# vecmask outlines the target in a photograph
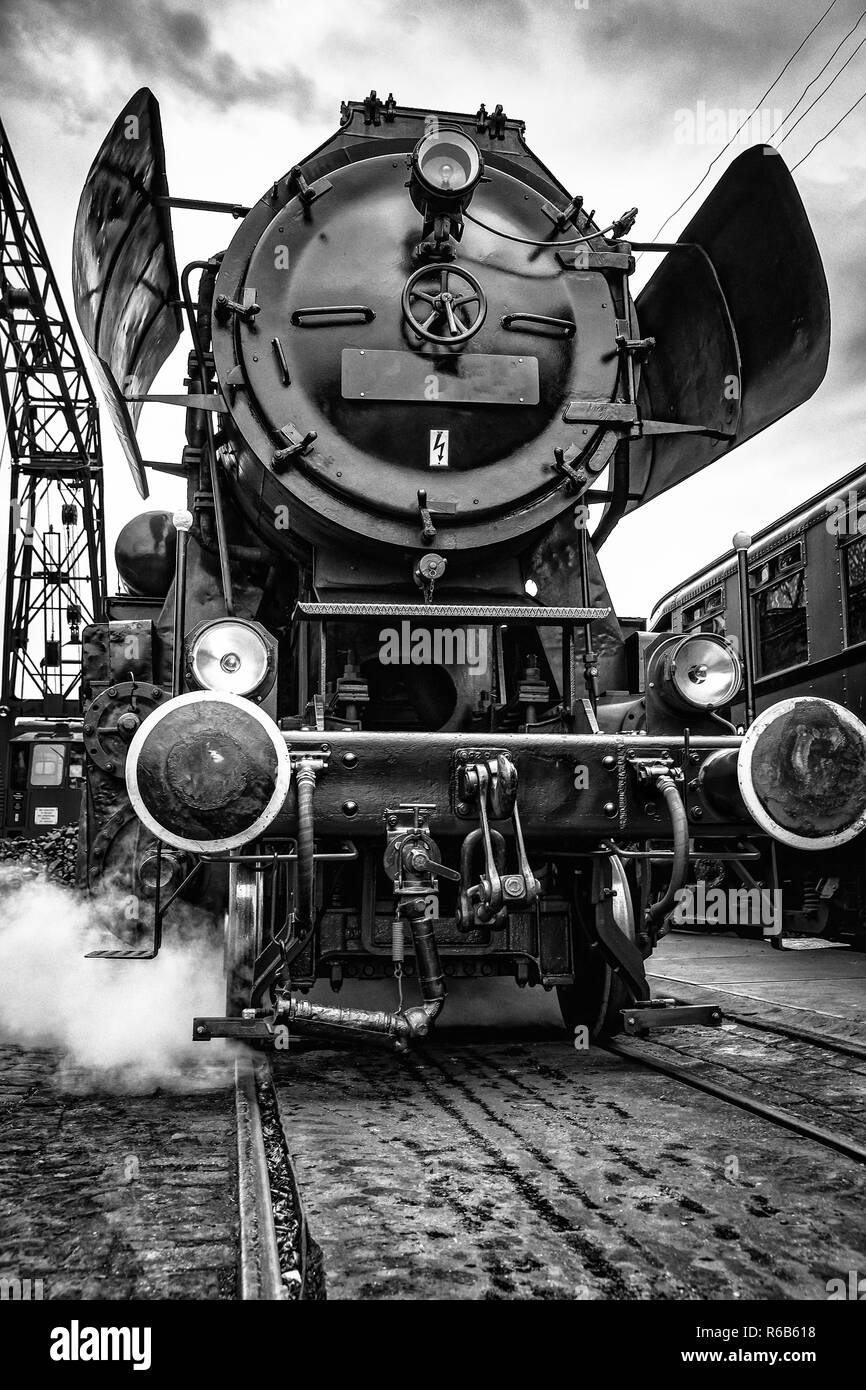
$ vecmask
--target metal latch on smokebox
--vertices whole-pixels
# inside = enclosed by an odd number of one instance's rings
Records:
[[[458,897],[457,918],[462,930],[471,930],[479,926],[500,927],[506,923],[508,911],[526,910],[538,900],[541,889],[528,863],[517,803],[518,773],[508,753],[484,750],[477,753],[456,754],[454,773],[455,811],[458,816],[478,815],[479,826],[465,837],[461,850],[461,885]],[[512,823],[517,854],[517,873],[505,872],[506,843],[503,834],[491,827],[490,822],[508,820]],[[473,864],[480,847],[483,857],[483,867],[475,883]]]

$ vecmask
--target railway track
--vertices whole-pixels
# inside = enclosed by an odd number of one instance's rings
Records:
[[[237,1126],[239,1258],[239,1290],[242,1301],[318,1299],[323,1295],[320,1254],[309,1234],[302,1197],[295,1179],[275,1098],[270,1063],[260,1054],[249,1052],[238,1058],[235,1065],[235,1095]]]
[[[750,1079],[758,1100],[747,1107],[705,1084],[710,1064],[730,1071],[737,1058],[702,1056],[692,1037],[578,1053],[561,1039],[453,1041],[446,1033],[406,1058],[379,1051],[304,1047],[274,1058],[261,1083],[276,1108],[294,1190],[305,1204],[299,1229],[320,1244],[328,1297],[369,1299],[420,1298],[524,1299],[765,1298],[825,1297],[825,1284],[863,1244],[863,1149],[854,1133],[786,1123],[785,1143],[779,1144],[780,1108],[760,1099],[773,1069],[765,1059]],[[866,1078],[860,1069],[842,1097],[837,1081],[847,1060],[833,1046],[825,1100],[838,1119]],[[292,1296],[322,1297],[322,1283],[310,1294],[302,1261]],[[728,1034],[713,1033],[700,1047],[728,1047]],[[785,1047],[806,1047],[803,1039],[779,1039]]]
[[[1,1272],[44,1278],[47,1297],[214,1297],[254,1299],[676,1299],[825,1297],[827,1281],[861,1262],[865,1240],[862,1107],[866,1067],[855,1046],[748,1019],[718,1031],[673,1030],[664,1037],[578,1053],[561,1032],[445,1030],[423,1048],[402,1058],[376,1047],[346,1050],[299,1041],[288,1054],[248,1054],[237,1062],[233,1090],[128,1096],[91,1091],[89,1078],[57,1086],[53,1055],[5,1049],[8,1187]]]
[[[767,1021],[724,1008],[723,1013],[724,1019],[761,1032],[774,1034],[794,1040],[813,1044],[825,1050],[843,1056],[866,1060],[866,1046],[854,1041],[844,1041],[834,1037],[822,1036],[811,1030],[774,1021]]]
[[[0,1045],[0,1279],[37,1281],[44,1300],[234,1300],[237,1296],[235,1133],[230,1069],[213,1055],[188,1074],[164,1075],[160,1087],[123,1073],[93,1072],[49,1048],[27,1048],[6,1042]]]
[[[704,1092],[861,1163],[866,1163],[866,1064],[866,1048],[852,1042],[823,1037],[797,1026],[765,1021],[728,1011],[722,1014],[728,1025],[721,1035],[676,1029],[634,1043],[611,1040],[606,1046],[613,1054],[656,1070],[685,1085]],[[825,1070],[824,1085],[817,1084],[821,1064]],[[778,1097],[785,1097],[785,1105],[775,1103]],[[839,1064],[826,1059],[844,1059]]]

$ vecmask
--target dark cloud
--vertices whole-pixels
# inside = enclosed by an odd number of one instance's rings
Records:
[[[197,12],[185,10],[166,16],[167,29],[184,52],[196,54],[207,49],[210,42],[208,27],[203,18]]]
[[[187,94],[221,112],[243,103],[281,107],[298,119],[315,121],[323,116],[315,82],[287,53],[275,53],[273,66],[243,65],[220,43],[219,22],[225,6],[213,3],[204,14],[168,0],[132,5],[107,3],[103,0],[2,0],[0,7],[0,80],[19,97],[46,96],[46,80],[58,118],[79,127],[104,122],[105,110],[122,103],[134,88],[143,84]],[[98,62],[78,71],[73,60],[78,42],[84,41]]]

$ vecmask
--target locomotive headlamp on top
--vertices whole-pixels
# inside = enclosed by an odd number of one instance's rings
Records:
[[[483,161],[480,150],[471,138],[460,130],[438,129],[424,137],[415,148],[411,158],[410,196],[414,205],[425,219],[425,236],[436,217],[447,217],[452,221],[451,234],[459,239],[462,229],[461,211],[468,205],[483,174]]]
[[[186,642],[186,671],[188,683],[200,689],[248,697],[263,696],[273,684],[276,663],[273,640],[258,623],[231,618],[219,618],[208,621],[194,629]]]
[[[737,655],[724,637],[708,633],[696,633],[685,637],[672,637],[656,647],[651,656],[647,673],[648,681],[653,682],[667,701],[680,709],[710,711],[730,704],[739,690],[742,679],[742,667]]]

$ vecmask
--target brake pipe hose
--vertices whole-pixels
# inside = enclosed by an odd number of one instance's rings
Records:
[[[665,917],[674,905],[675,899],[686,879],[689,859],[689,838],[686,811],[674,780],[667,772],[659,774],[655,779],[656,788],[662,794],[670,816],[673,835],[674,849],[670,878],[666,892],[658,901],[649,906],[646,913],[646,926],[652,928],[663,922]]]
[[[295,912],[295,924],[298,934],[302,936],[308,932],[313,923],[315,870],[314,847],[314,800],[316,784],[316,769],[312,761],[301,761],[295,767],[298,818],[297,901]]]

